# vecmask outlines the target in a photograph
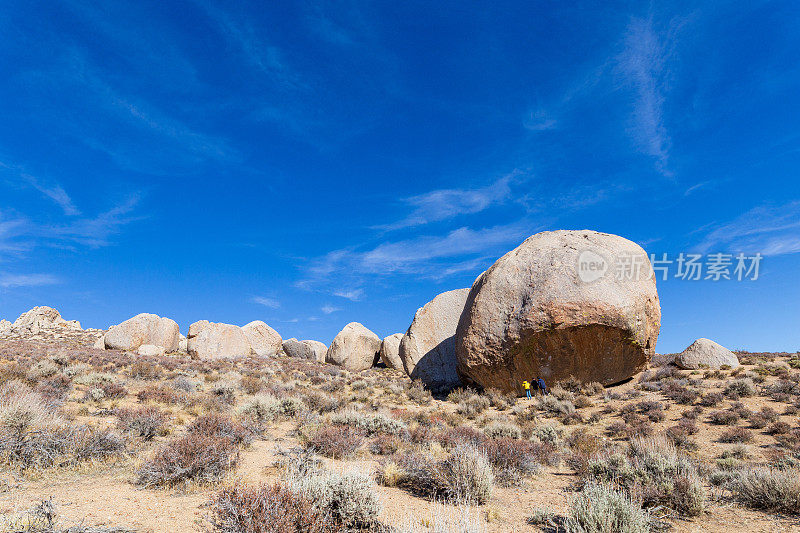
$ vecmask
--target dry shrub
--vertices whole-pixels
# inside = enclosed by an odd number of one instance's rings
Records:
[[[783,435],[788,433],[791,429],[791,425],[786,422],[782,421],[775,421],[766,429],[766,433],[772,435]]]
[[[729,383],[724,390],[724,394],[730,398],[735,400],[741,397],[746,397],[753,396],[756,391],[753,381],[749,378],[743,378],[741,379],[737,379]]]
[[[239,449],[234,442],[227,438],[202,434],[190,433],[163,445],[144,463],[137,473],[137,484],[148,487],[157,486],[172,486],[190,481],[205,483],[217,481],[238,462]]]
[[[503,438],[520,439],[522,436],[522,432],[519,426],[516,425],[509,422],[495,421],[489,424],[483,429],[486,436],[492,439],[505,439]]]
[[[10,382],[0,387],[0,462],[23,468],[44,468],[56,466],[70,466],[82,462],[94,460],[103,460],[124,455],[127,451],[126,443],[120,436],[109,430],[99,430],[86,426],[73,426],[59,416],[55,408],[26,386],[18,382]]]
[[[795,514],[800,514],[800,472],[795,468],[781,470],[769,468],[752,468],[741,471],[737,477],[728,485],[735,498],[743,504],[753,508]]]
[[[240,381],[240,386],[245,393],[252,395],[254,395],[261,391],[264,387],[264,382],[261,378],[254,376],[243,376]]]
[[[349,457],[355,454],[362,444],[364,440],[363,432],[355,428],[348,426],[322,426],[307,443],[307,447],[314,452],[327,457],[338,459]]]
[[[735,425],[738,421],[740,417],[736,412],[728,410],[724,411],[714,411],[709,414],[709,420],[712,424],[719,425]]]
[[[503,486],[512,486],[519,485],[525,477],[539,473],[541,469],[539,458],[545,453],[543,449],[547,445],[509,438],[501,438],[488,441],[481,448],[492,466],[496,481]]]
[[[490,407],[491,403],[489,399],[480,395],[474,394],[460,401],[457,406],[456,411],[457,413],[470,419],[473,419]]]
[[[509,393],[504,393],[498,389],[494,388],[489,388],[484,391],[485,396],[490,402],[491,406],[501,411],[507,410],[513,408],[517,401],[516,395]]]
[[[307,497],[315,508],[330,516],[336,525],[343,526],[345,531],[374,531],[378,525],[377,519],[381,509],[380,503],[374,489],[374,482],[370,477],[360,473],[346,472],[342,474],[313,470],[299,476],[295,474],[290,476],[287,482],[294,491]]]
[[[446,459],[437,461],[431,455],[423,453],[413,453],[401,455],[397,459],[395,468],[403,474],[393,476],[395,485],[416,494],[427,497],[442,498],[448,501],[471,501],[484,504],[490,496],[494,479],[491,466],[485,454],[473,446],[464,445],[456,447]],[[386,476],[379,472],[379,479],[386,479]]]
[[[182,437],[166,442],[157,449],[149,460],[145,461],[137,473],[137,483],[146,487],[159,486],[172,486],[192,481],[203,483],[219,481],[224,474],[235,466],[239,458],[239,446],[248,444],[252,438],[251,433],[240,424],[227,417],[211,413],[197,419],[187,429],[187,434]]]
[[[642,509],[640,504],[624,492],[616,490],[612,486],[604,484],[589,483],[581,492],[572,504],[568,515],[564,523],[564,529],[566,533],[649,533],[651,524],[649,515]]]
[[[150,385],[136,394],[138,400],[142,402],[153,401],[169,405],[175,404],[179,402],[181,398],[179,392],[172,388],[162,385]]]
[[[424,384],[419,380],[414,380],[406,391],[408,398],[412,401],[420,405],[428,405],[433,399],[431,392],[425,388]]]
[[[744,443],[752,441],[752,434],[748,429],[740,427],[732,428],[722,433],[719,440],[724,443]]]
[[[331,415],[330,423],[334,425],[339,425],[350,426],[362,431],[369,436],[380,434],[387,434],[408,437],[408,429],[406,424],[381,413],[364,413],[353,410],[348,410]]]
[[[166,432],[167,414],[157,407],[151,406],[134,408],[121,408],[114,411],[118,419],[117,425],[120,430],[142,438],[146,441],[152,440],[156,435],[164,435]]]
[[[401,446],[402,442],[400,439],[395,436],[389,435],[381,435],[371,441],[369,445],[370,452],[377,455],[391,455],[397,452]]]
[[[280,483],[270,485],[263,484],[256,487],[240,484],[224,488],[213,497],[209,505],[211,510],[208,519],[211,525],[211,531],[218,533],[334,533],[343,531],[341,527],[335,524],[330,515],[314,506],[309,497],[295,491]]]
[[[631,496],[641,500],[646,507],[662,505],[688,516],[698,516],[705,507],[706,494],[700,479],[697,467],[686,454],[680,451],[665,437],[633,438],[626,455],[618,453],[602,454],[589,461],[585,475],[588,479],[613,484],[629,492]]]
[[[137,361],[130,366],[130,376],[135,379],[154,380],[161,378],[163,374],[163,369],[157,364],[144,361]]]
[[[322,414],[335,411],[340,407],[340,402],[334,397],[312,389],[307,392],[303,398],[303,400],[310,411]]]

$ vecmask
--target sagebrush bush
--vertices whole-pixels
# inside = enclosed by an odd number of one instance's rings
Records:
[[[119,420],[117,425],[120,430],[142,438],[147,441],[152,440],[155,436],[165,434],[167,421],[167,416],[165,412],[154,406],[146,406],[137,408],[122,408],[115,410],[115,414]]]
[[[299,493],[309,498],[314,507],[330,515],[335,523],[348,528],[369,528],[376,525],[381,506],[374,488],[374,483],[370,477],[361,473],[351,472],[340,473],[322,472],[315,472],[302,477],[294,477],[289,480],[290,486]]]
[[[336,533],[342,531],[341,527],[335,524],[330,514],[315,506],[309,497],[281,483],[276,483],[271,485],[250,486],[242,484],[237,484],[224,488],[212,497],[209,503],[210,513],[208,520],[214,533]]]
[[[186,435],[163,443],[139,469],[137,473],[137,484],[148,487],[155,486],[172,486],[190,482],[210,483],[218,481],[238,463],[240,453],[239,447],[248,443],[252,438],[250,432],[240,424],[223,415],[211,414],[200,417],[187,427]]]
[[[688,516],[697,516],[705,509],[706,494],[699,476],[697,467],[686,454],[680,451],[665,437],[651,437],[649,438],[635,438],[630,441],[627,456],[619,453],[603,454],[589,460],[586,474],[589,479],[613,484],[627,491],[634,497],[641,500],[646,507],[662,505]]]
[[[306,443],[308,448],[318,454],[331,458],[340,459],[352,456],[361,446],[364,440],[364,435],[362,431],[356,428],[349,426],[323,426],[317,430],[311,439]]]
[[[494,480],[492,468],[484,452],[471,445],[458,445],[445,460],[437,460],[428,454],[418,453],[405,454],[399,457],[394,467],[403,474],[395,477],[395,484],[416,494],[428,497],[439,497],[449,501],[472,501],[476,503],[485,503],[490,496]],[[382,474],[378,474],[381,479],[386,477]]]
[[[47,404],[43,398],[20,382],[12,381],[0,386],[0,462],[23,468],[46,468],[54,466],[70,466],[82,462],[94,460],[102,460],[125,455],[127,451],[127,445],[124,439],[112,431],[105,429],[99,430],[85,425],[71,425],[59,415],[54,406]]]
[[[568,515],[564,523],[564,528],[567,533],[648,533],[650,529],[650,517],[637,502],[633,501],[630,496],[607,485],[602,484],[590,483],[581,492],[572,504]]]
[[[568,415],[575,412],[575,405],[569,400],[561,400],[551,395],[545,395],[543,396],[537,397],[536,404],[537,409],[544,411],[547,413],[555,415]]]
[[[486,436],[493,439],[507,438],[516,439],[520,439],[522,436],[521,428],[515,424],[509,422],[495,421],[487,425],[484,429]]]
[[[735,498],[743,504],[753,508],[796,514],[800,514],[800,470],[793,468],[783,470],[763,467],[742,470],[728,485]]]
[[[722,433],[720,437],[720,442],[727,443],[744,443],[752,441],[752,434],[748,429],[740,427],[732,428]]]
[[[756,391],[753,381],[749,378],[743,378],[741,379],[737,379],[727,384],[724,391],[725,395],[734,399],[738,399],[740,397],[749,397],[754,395]]]
[[[347,410],[342,412],[331,415],[330,420],[331,424],[338,425],[344,425],[353,427],[363,431],[366,435],[370,436],[383,433],[384,434],[403,436],[408,435],[408,429],[406,424],[381,413],[375,413],[369,414],[351,410]]]

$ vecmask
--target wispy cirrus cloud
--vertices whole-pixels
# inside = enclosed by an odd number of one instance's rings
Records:
[[[328,304],[329,305],[324,305],[320,310],[325,314],[331,314],[338,311],[341,311],[341,309]]]
[[[361,288],[356,288],[354,289],[337,290],[333,292],[333,295],[354,301],[357,301],[363,298],[365,291]]]
[[[427,235],[406,239],[387,241],[366,249],[345,249],[335,250],[311,261],[304,270],[305,278],[296,285],[302,288],[309,289],[315,286],[324,285],[334,279],[340,284],[359,286],[367,276],[414,275],[436,279],[478,268],[484,263],[519,243],[538,228],[524,220],[513,224],[476,229],[461,227],[442,235]],[[363,294],[363,288],[345,290],[337,289],[332,294],[357,301]]]
[[[511,196],[510,182],[521,174],[516,171],[484,187],[468,189],[441,189],[406,198],[402,201],[413,209],[405,218],[395,222],[375,228],[390,231],[408,228],[445,220],[461,215],[476,214],[492,206],[501,204],[509,200]]]
[[[752,253],[759,252],[765,255],[780,255],[800,253],[800,201],[793,201],[782,205],[767,205],[757,206],[729,222],[717,226],[709,232],[697,247],[701,252],[714,252],[722,250],[748,252]]]
[[[251,299],[252,302],[272,309],[276,309],[280,308],[280,303],[277,299],[268,297],[260,296],[256,296]]]
[[[10,288],[31,287],[57,284],[61,282],[57,277],[50,274],[43,274],[39,273],[27,274],[0,273],[0,287],[5,288]]]
[[[81,214],[70,197],[61,185],[57,183],[48,182],[32,175],[19,166],[10,164],[0,161],[0,170],[12,173],[20,182],[26,184],[39,192],[47,198],[55,203],[61,208],[65,215],[72,216],[76,216]]]
[[[666,177],[670,177],[669,162],[671,139],[665,123],[664,115],[667,69],[667,46],[662,37],[655,29],[653,19],[634,18],[628,25],[625,37],[625,48],[618,58],[619,67],[623,75],[625,84],[631,87],[635,94],[630,129],[630,133],[643,152],[654,159],[657,170]]]

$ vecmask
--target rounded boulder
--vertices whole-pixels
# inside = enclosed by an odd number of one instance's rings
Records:
[[[353,372],[365,370],[373,366],[377,359],[381,343],[381,339],[374,333],[358,322],[350,322],[336,336],[327,351],[326,362],[339,366]]]
[[[654,351],[660,328],[660,305],[650,260],[643,249],[631,241],[615,235],[586,230],[574,231],[561,230],[536,234],[502,257],[476,280],[471,289],[457,329],[455,341],[459,375],[465,383],[510,392],[520,391],[521,381],[542,378],[551,383],[573,376],[581,381],[612,385],[628,379],[645,368]]]

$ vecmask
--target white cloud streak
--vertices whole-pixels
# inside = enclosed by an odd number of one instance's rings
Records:
[[[277,299],[266,297],[260,296],[256,296],[251,299],[252,302],[272,309],[276,309],[280,308],[280,303]]]
[[[715,252],[723,250],[738,252],[759,252],[765,255],[782,255],[800,252],[800,200],[777,206],[764,205],[756,207],[727,223],[718,226],[707,234],[697,248],[703,252]]]
[[[633,137],[643,152],[655,159],[657,171],[669,178],[672,174],[668,168],[671,140],[664,122],[665,82],[667,54],[665,44],[654,28],[652,19],[633,19],[628,26],[625,41],[625,48],[619,59],[619,64],[628,84],[632,87],[636,95],[633,107],[633,113],[630,130]]]
[[[377,227],[377,229],[391,231],[428,224],[434,222],[450,219],[460,215],[465,215],[478,213],[492,206],[501,204],[509,200],[511,196],[510,182],[518,174],[515,172],[504,177],[485,187],[470,189],[442,189],[407,198],[403,201],[413,209],[408,216],[394,223]]]
[[[10,288],[31,287],[57,284],[61,281],[56,277],[49,274],[22,274],[0,273],[0,287],[5,288]]]

